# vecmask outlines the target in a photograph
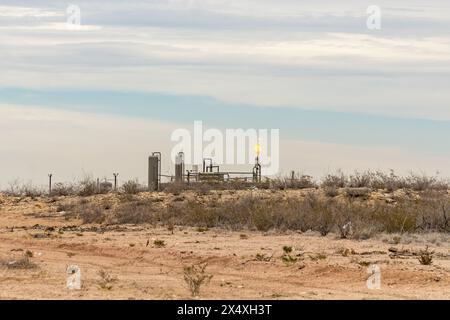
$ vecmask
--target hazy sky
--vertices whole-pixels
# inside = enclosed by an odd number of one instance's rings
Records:
[[[123,180],[136,177],[145,182],[146,155],[161,149],[165,154],[164,172],[169,173],[170,133],[177,128],[191,128],[194,120],[203,120],[207,126],[222,128],[279,128],[281,136],[281,163],[283,171],[296,170],[319,177],[333,170],[395,169],[402,173],[412,171],[450,175],[450,2],[446,0],[350,1],[217,0],[87,1],[0,1],[0,189],[16,178],[43,184],[49,171],[54,173],[56,181],[76,179],[85,174],[103,177],[119,171]],[[368,5],[378,5],[382,11],[381,30],[369,30],[366,25]],[[81,10],[81,28],[74,30],[66,28],[68,4],[78,5]]]

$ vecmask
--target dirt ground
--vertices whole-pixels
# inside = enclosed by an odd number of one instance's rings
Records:
[[[184,280],[183,267],[198,263],[207,263],[206,272],[213,276],[210,282],[201,287],[200,299],[450,299],[450,234],[402,235],[380,235],[367,241],[340,239],[333,234],[324,237],[312,232],[265,233],[253,231],[238,232],[216,229],[205,230],[175,226],[173,233],[166,228],[147,225],[127,225],[113,226],[83,225],[79,220],[66,218],[55,209],[59,202],[68,200],[61,197],[55,201],[45,198],[14,198],[0,195],[0,299],[190,299],[191,295]],[[66,286],[66,270],[69,265],[78,265],[82,272],[82,290],[69,290]],[[379,265],[381,272],[381,289],[368,289],[366,282],[369,277],[368,267],[373,264]],[[416,253],[427,246],[434,252],[433,264],[428,266],[419,263]],[[30,256],[28,268],[10,268],[15,262],[26,254]],[[282,260],[283,246],[291,246],[294,250],[290,254],[294,261],[287,263]]]

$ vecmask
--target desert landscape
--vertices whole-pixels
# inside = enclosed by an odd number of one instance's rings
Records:
[[[53,307],[64,303],[64,312],[80,311],[80,317],[93,314],[73,304],[99,304],[99,315],[104,318],[107,311],[127,318],[143,309],[145,315],[164,314],[166,319],[233,318],[289,318],[282,313],[303,316],[309,307],[314,315],[324,312],[360,316],[356,304],[362,305],[363,313],[408,317],[407,312],[429,317],[441,308],[431,300],[450,301],[450,0],[311,1],[277,0],[94,0],[56,1],[0,0],[0,301],[3,310],[9,306],[15,315],[24,310],[39,314],[62,316]],[[393,312],[387,309],[393,300],[402,300]],[[427,300],[424,308],[416,300]],[[335,300],[346,300],[340,307]]]
[[[133,192],[129,190],[84,196],[76,195],[0,195],[0,299],[345,299],[450,299],[450,237],[447,218],[450,197],[447,190],[418,191],[401,189],[390,191],[342,188],[331,191],[323,187],[313,188],[255,188],[236,190],[211,190],[204,188],[193,190],[176,190],[172,187],[162,192]],[[66,285],[67,267],[77,265],[81,272],[82,290],[69,290]],[[373,264],[380,268],[381,286],[377,289],[369,289],[367,283]],[[366,213],[381,220],[367,220],[367,224],[361,219]],[[381,213],[397,217],[388,222]],[[430,203],[436,204],[436,212]],[[422,230],[426,224],[430,229]]]

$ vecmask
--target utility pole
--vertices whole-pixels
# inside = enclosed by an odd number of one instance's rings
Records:
[[[52,190],[52,178],[53,174],[51,172],[49,175],[48,173],[49,181],[49,196],[51,196]]]
[[[114,179],[114,190],[117,191],[117,178],[119,174],[120,173],[113,173]]]

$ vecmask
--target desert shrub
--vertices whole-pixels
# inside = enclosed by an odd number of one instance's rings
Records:
[[[261,231],[267,231],[275,227],[276,221],[276,216],[273,210],[267,210],[267,208],[260,208],[260,207],[254,209],[251,214],[252,225],[258,230]]]
[[[312,177],[307,175],[303,175],[299,173],[294,173],[294,175],[287,176],[271,179],[270,183],[266,188],[264,183],[259,184],[258,187],[262,189],[267,189],[267,188],[284,190],[285,189],[297,189],[316,188],[317,186]]]
[[[292,256],[293,250],[294,249],[290,246],[283,246],[283,255],[281,256],[281,260],[287,265],[293,264],[297,262],[298,260],[298,258]]]
[[[213,190],[217,188],[218,187],[213,185],[215,184],[204,182],[200,183],[198,183],[193,185],[192,188],[198,195],[207,195],[211,193],[211,190]]]
[[[450,200],[443,195],[435,194],[429,197],[424,197],[419,203],[417,211],[418,212],[417,217],[416,223],[417,229],[429,232],[429,231],[446,232],[450,232]]]
[[[11,181],[7,184],[9,185],[8,189],[4,191],[4,194],[9,196],[24,197],[32,197],[32,198],[41,196],[45,194],[45,191],[40,188],[33,186],[31,182],[23,183],[18,179]]]
[[[105,180],[106,181],[99,182],[98,189],[98,193],[103,194],[111,192],[113,189],[113,185],[112,183]]]
[[[165,242],[164,240],[156,239],[155,241],[154,239],[153,245],[157,248],[162,248],[166,246]]]
[[[374,215],[372,219],[379,225],[380,225],[380,229],[388,233],[398,233],[411,232],[415,230],[416,226],[417,216],[419,208],[417,203],[409,201],[403,201],[405,202],[398,203],[394,205],[379,205],[377,212]]]
[[[339,194],[339,189],[335,187],[325,187],[324,190],[325,195],[332,198],[338,196]]]
[[[273,258],[273,254],[272,256],[267,256],[266,254],[262,253],[257,253],[255,256],[255,261],[269,262]]]
[[[52,186],[52,196],[66,196],[73,195],[76,193],[75,188],[75,186],[71,184],[57,183]]]
[[[312,217],[312,230],[319,231],[322,236],[326,236],[333,228],[335,223],[334,219],[333,204],[336,202],[332,199],[322,199],[317,195],[313,193],[309,193],[305,199],[305,203],[306,207],[303,209],[308,211]]]
[[[429,177],[425,175],[423,175],[411,174],[410,176],[406,178],[407,184],[407,186],[411,189],[415,191],[436,190],[447,190],[449,185],[445,182],[435,177]]]
[[[335,206],[335,210],[337,210],[337,214],[335,215],[335,219],[339,234],[341,238],[351,238],[364,240],[373,236],[379,226],[374,222],[374,215],[378,208],[376,205],[372,205],[365,201],[352,201],[353,198],[349,198]]]
[[[312,261],[316,261],[323,260],[327,259],[327,255],[324,253],[316,253],[314,254],[310,254],[309,257]]]
[[[132,202],[127,202],[120,205],[114,210],[114,217],[117,223],[122,224],[133,224],[150,223],[155,220],[155,210],[153,203],[149,201],[134,201]]]
[[[291,179],[290,187],[292,188],[299,189],[312,188],[316,188],[317,186],[312,177],[307,175],[299,175],[292,181]]]
[[[347,187],[345,190],[345,194],[349,197],[356,198],[360,197],[367,198],[370,194],[372,191],[370,188],[366,187]]]
[[[122,193],[123,191],[125,194],[132,195],[138,194],[141,190],[141,188],[139,182],[136,180],[130,180],[126,182],[121,186]]]
[[[366,171],[361,173],[357,172],[347,177],[345,174],[340,171],[334,174],[330,174],[324,177],[321,184],[322,188],[332,187],[337,188],[342,188],[346,187],[351,188],[360,188],[381,189],[390,192],[400,189],[411,189],[415,191],[438,190],[447,190],[449,187],[449,182],[435,177],[431,177],[424,175],[411,174],[407,177],[401,177],[395,174],[392,169],[388,174],[381,171]]]
[[[184,267],[183,272],[184,270],[184,279],[189,289],[192,296],[195,297],[199,295],[201,286],[208,283],[214,275],[207,274],[206,271],[207,264],[201,264],[195,265],[193,265]]]
[[[80,209],[79,210],[79,216],[84,224],[97,223],[102,223],[106,221],[107,216],[104,209],[100,206],[96,204],[85,204],[87,205],[82,205]]]
[[[329,174],[325,176],[322,180],[321,186],[324,187],[344,188],[347,184],[348,179],[341,170],[334,174]]]
[[[238,230],[244,228],[251,228],[252,212],[255,205],[254,200],[252,196],[248,196],[239,198],[234,202],[230,201],[220,202],[215,204],[214,211],[217,226],[226,228],[230,228],[234,230]]]
[[[169,183],[165,184],[162,186],[162,190],[167,193],[169,193],[175,195],[180,195],[183,191],[187,189],[187,188],[186,184],[176,182],[174,183]]]
[[[248,183],[248,182],[236,179],[232,179],[232,180],[226,182],[226,188],[229,190],[243,190],[248,188],[250,184],[251,185],[254,183]],[[261,183],[257,186],[262,189],[267,189],[269,188],[269,184],[267,183]]]
[[[33,256],[31,252],[27,250],[21,257],[2,260],[0,262],[0,266],[13,270],[36,269],[38,266],[33,262],[29,259]]]
[[[240,229],[244,227],[261,231],[267,231],[271,229],[299,229],[300,214],[297,200],[288,199],[283,202],[276,197],[267,199],[261,197],[249,195],[242,197],[236,201],[228,201],[216,207],[216,211],[218,214],[219,223],[222,225],[230,226],[234,229]]]
[[[195,201],[188,201],[187,204],[178,206],[178,210],[184,211],[183,217],[182,221],[187,224],[199,227],[204,227],[208,228],[213,227],[217,225],[217,216],[214,209],[211,205],[204,205]]]
[[[97,183],[93,178],[86,176],[80,181],[79,182],[77,187],[78,189],[78,195],[81,196],[91,196],[96,194],[97,192]]]
[[[350,188],[371,188],[372,186],[373,179],[373,175],[371,172],[367,171],[368,172],[361,173],[357,172],[349,177],[347,186]]]
[[[10,181],[8,183],[8,189],[7,189],[2,192],[6,195],[11,196],[21,196],[20,180],[18,179],[14,179],[16,180]]]
[[[399,189],[406,187],[406,183],[404,179],[396,175],[394,171],[392,170],[387,174],[383,172],[379,171],[378,171],[373,175],[372,188],[375,189],[383,189],[389,191],[387,192],[392,192]]]
[[[118,278],[110,275],[108,272],[103,269],[100,269],[98,273],[100,279],[98,282],[99,287],[102,289],[106,290],[110,290],[113,288],[113,284],[118,281]]]
[[[41,196],[46,193],[41,189],[32,185],[31,183],[26,183],[28,184],[23,185],[21,189],[21,194],[26,197],[32,197],[32,198]]]
[[[433,262],[433,258],[434,252],[430,251],[428,245],[425,250],[421,250],[418,254],[418,259],[421,265],[431,265]]]
[[[238,230],[298,230],[302,231],[313,230],[324,236],[331,232],[336,232],[343,238],[367,239],[380,232],[395,233],[403,233],[421,231],[433,231],[448,232],[450,223],[450,200],[445,192],[426,193],[420,197],[407,197],[388,202],[382,199],[368,201],[363,197],[324,197],[321,192],[310,191],[300,196],[286,197],[282,195],[246,193],[237,198],[215,197],[194,198],[184,197],[184,201],[173,201],[167,206],[151,200],[132,200],[121,203],[111,211],[113,219],[107,220],[119,223],[157,223],[168,226],[183,225],[204,229],[216,227]],[[107,217],[104,207],[102,213],[87,211],[84,221],[97,221],[99,215],[98,222]]]
[[[64,213],[62,212],[69,214],[73,212],[76,209],[79,204],[73,201],[69,201],[71,202],[67,202],[59,203],[56,207],[56,212],[60,213]]]

